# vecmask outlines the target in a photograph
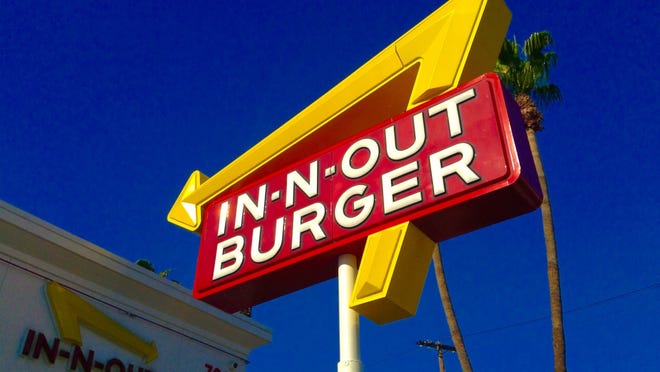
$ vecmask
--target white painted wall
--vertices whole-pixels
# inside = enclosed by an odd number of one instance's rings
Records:
[[[192,298],[187,289],[140,268],[136,265],[82,240],[0,201],[0,371],[69,371],[73,357],[59,356],[52,364],[43,351],[38,359],[34,357],[36,340],[33,340],[27,356],[22,355],[29,329],[44,335],[50,348],[54,346],[55,338],[60,338],[45,290],[46,283],[53,280],[72,290],[97,309],[143,339],[155,341],[160,356],[149,364],[143,361],[140,356],[119,346],[85,326],[81,329],[83,341],[82,350],[87,357],[88,350],[94,350],[94,360],[104,364],[91,371],[125,371],[153,371],[226,371],[244,371],[251,350],[271,341],[271,331],[243,315],[230,315]],[[74,345],[60,340],[59,350],[74,352]]]

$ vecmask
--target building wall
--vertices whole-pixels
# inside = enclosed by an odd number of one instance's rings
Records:
[[[192,298],[187,289],[147,271],[111,253],[82,240],[0,201],[0,371],[64,371],[72,369],[98,371],[244,371],[251,350],[271,341],[271,331],[247,317],[227,314]],[[63,335],[46,289],[52,281],[64,287],[66,295],[50,296],[67,306],[62,314],[79,318],[82,345],[77,346]],[[152,340],[155,344],[159,355],[152,361],[145,360],[145,348]],[[123,333],[119,337],[110,335],[118,329]]]

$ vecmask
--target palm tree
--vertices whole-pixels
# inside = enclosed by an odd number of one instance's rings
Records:
[[[471,372],[472,370],[471,364],[469,359],[458,323],[454,311],[446,281],[440,249],[439,243],[434,250],[432,256],[437,284],[446,317],[450,331],[451,337],[455,347],[463,372]],[[443,363],[441,363],[441,370],[443,367]],[[443,356],[440,353],[439,357]]]
[[[137,265],[155,273],[155,268],[152,262],[146,259],[140,259],[135,262]],[[167,278],[172,271],[172,269],[167,269],[158,273],[159,277]],[[239,311],[240,313],[245,315],[251,318],[252,312],[252,307],[250,307]],[[180,284],[178,281],[170,279],[172,281],[178,284]]]
[[[139,266],[144,268],[152,272],[156,272],[154,266],[152,262],[146,259],[140,259],[135,262],[138,266]],[[167,269],[158,273],[159,277],[167,278],[170,273],[171,273],[172,269]]]
[[[566,367],[561,295],[557,254],[551,205],[545,176],[536,138],[536,132],[542,130],[543,116],[537,105],[544,106],[561,101],[562,97],[558,86],[549,83],[549,77],[550,69],[556,65],[557,55],[552,51],[548,50],[553,44],[553,40],[549,31],[542,31],[531,34],[521,47],[514,39],[504,41],[496,66],[496,71],[499,75],[503,83],[514,97],[520,108],[526,126],[526,130],[543,195],[541,209],[546,249],[548,278],[550,294],[551,316],[555,371],[565,371]]]

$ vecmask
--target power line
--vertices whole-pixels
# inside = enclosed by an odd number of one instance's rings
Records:
[[[660,283],[655,283],[645,287],[633,290],[616,295],[600,300],[578,307],[566,311],[563,313],[571,313],[587,309],[593,307],[601,305],[605,303],[623,298],[634,294],[648,290],[660,288]]]
[[[588,309],[594,307],[632,295],[648,290],[660,288],[660,283],[653,283],[653,284],[609,297],[604,299],[599,300],[577,307],[564,311],[563,314],[568,314]],[[465,335],[465,337],[475,336],[499,331],[526,325],[537,322],[549,319],[550,315],[547,315],[542,317],[526,320],[519,322],[474,332]]]
[[[567,314],[582,311],[594,307],[632,295],[645,291],[660,288],[660,283],[654,283],[647,286],[625,292],[602,299],[591,302],[587,304],[566,310],[562,313]],[[525,325],[549,319],[551,316],[544,316],[542,317],[536,318],[497,327],[474,332],[465,335],[465,337],[473,336],[500,331]],[[373,366],[386,363],[390,360],[395,359],[400,359],[407,355],[411,354],[415,351],[412,349],[392,354],[385,358],[376,359],[376,360],[369,363]]]

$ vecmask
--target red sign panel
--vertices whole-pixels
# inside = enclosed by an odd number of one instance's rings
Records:
[[[210,203],[205,210],[194,290],[194,296],[230,313],[335,276],[338,255],[352,253],[360,257],[367,235],[409,220],[436,242],[537,209],[542,198],[518,106],[503,90],[496,74],[487,74],[343,142],[333,146],[283,170],[276,170],[268,177],[243,189],[219,197]]]

